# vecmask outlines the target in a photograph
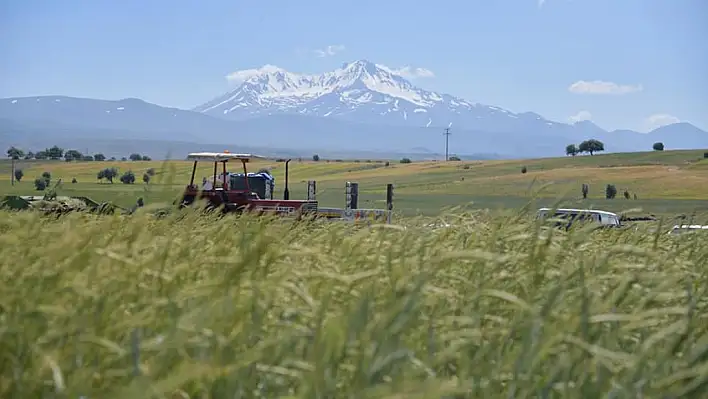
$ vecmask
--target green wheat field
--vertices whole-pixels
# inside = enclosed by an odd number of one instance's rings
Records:
[[[30,212],[0,211],[0,398],[176,398],[703,398],[708,390],[708,244],[705,235],[666,235],[673,225],[694,214],[698,223],[708,222],[708,164],[702,151],[670,151],[529,160],[401,163],[377,161],[294,161],[291,165],[291,199],[305,198],[306,180],[317,180],[320,205],[344,207],[344,182],[360,181],[360,207],[383,208],[386,183],[395,183],[394,225],[367,225],[229,215],[221,218],[183,209],[158,218],[155,210],[173,203],[190,178],[189,162],[82,162],[19,161],[25,177],[12,186],[10,162],[0,162],[0,194],[43,195],[32,182],[47,171],[60,195],[83,195],[129,207],[141,196],[147,205],[131,215],[100,216],[76,213],[59,217]],[[550,229],[533,218],[534,209],[562,201],[567,205],[658,215],[657,222],[640,222],[612,231]],[[139,182],[131,185],[97,180],[96,173],[107,166],[135,172]],[[283,163],[259,160],[251,169],[269,168],[276,177],[279,198],[283,188]],[[620,191],[619,199],[604,199],[604,186],[614,183]],[[588,200],[578,199],[582,182],[591,184]],[[147,184],[139,178],[152,167],[157,175]],[[208,164],[198,171],[198,180],[212,172]],[[638,198],[625,199],[621,194],[626,189]]]
[[[95,216],[77,213],[57,218],[30,212],[0,212],[0,398],[327,398],[701,398],[708,390],[708,247],[704,236],[666,236],[669,226],[655,225],[613,231],[553,230],[539,224],[529,213],[518,211],[501,216],[484,211],[458,211],[444,217],[453,227],[433,229],[429,220],[411,218],[398,225],[353,226],[348,224],[232,216],[219,219],[190,211],[176,212],[160,219],[143,209],[130,216]]]

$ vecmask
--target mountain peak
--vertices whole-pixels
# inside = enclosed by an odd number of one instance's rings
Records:
[[[342,64],[341,69],[353,69],[357,70],[364,69],[368,69],[374,71],[377,69],[377,65],[372,62],[365,59],[356,60],[351,62]]]

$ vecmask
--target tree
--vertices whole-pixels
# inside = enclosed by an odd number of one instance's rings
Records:
[[[590,153],[591,156],[596,152],[604,151],[604,144],[600,141],[595,139],[591,139],[582,142],[578,148],[579,152],[585,152]]]
[[[664,144],[661,142],[657,142],[653,144],[653,150],[658,151],[663,151],[664,149]]]
[[[408,158],[403,158],[399,161],[401,162],[399,163],[406,164],[413,162]]]
[[[25,155],[24,159],[26,160],[30,160],[34,158],[35,156],[35,154],[31,151],[30,151]]]
[[[15,180],[19,182],[21,181],[24,175],[23,171],[20,169],[16,169],[14,173]]]
[[[523,174],[526,174],[527,172],[527,167],[525,166],[523,166],[521,170],[522,175]]]
[[[106,159],[106,157],[101,153],[97,153],[99,154],[95,154],[93,158],[94,158],[95,161],[105,161]]]
[[[13,146],[7,150],[7,154],[8,158],[14,159],[16,160],[20,159],[24,157],[24,151]]]
[[[106,168],[104,174],[105,174],[105,178],[111,183],[113,183],[113,179],[118,176],[118,172],[119,173],[117,168],[112,167],[110,168]]]
[[[47,171],[44,171],[41,176],[45,181],[47,186],[50,184],[51,180],[51,173]]]
[[[129,155],[129,159],[132,161],[139,161],[143,160],[142,154],[134,153]]]
[[[151,158],[149,156],[145,155],[142,156],[142,161],[151,161]]]
[[[91,162],[89,161],[94,161],[94,157],[90,155],[85,155],[82,157],[82,161],[86,161]]]
[[[617,191],[616,187],[614,185],[610,184],[609,183],[606,187],[606,199],[613,199],[616,197]]]
[[[321,159],[320,158],[318,154],[314,154],[312,158],[313,161],[317,162]]]
[[[55,145],[50,148],[45,150],[46,153],[48,158],[55,160],[58,160],[64,157],[64,149],[61,148]]]
[[[45,190],[47,186],[47,181],[42,178],[36,178],[34,182],[34,185],[37,191],[41,191]]]
[[[113,183],[113,179],[117,176],[118,172],[119,171],[115,168],[107,168],[98,172],[97,177],[99,181],[104,179],[108,180],[111,184]]]
[[[460,158],[456,156],[451,156],[447,159],[450,161],[461,161],[461,158]]]
[[[68,150],[64,153],[64,157],[67,162],[81,160],[83,157],[83,153],[82,155],[79,151],[71,149],[73,150]]]
[[[44,160],[48,158],[49,158],[48,154],[46,150],[41,150],[43,151],[39,151],[36,153],[34,158],[37,160]]]
[[[125,172],[120,178],[120,181],[125,184],[134,184],[135,180],[135,176],[133,172],[129,170],[130,171]]]
[[[570,144],[566,146],[566,155],[576,156],[579,152],[579,151],[578,147],[574,144]]]

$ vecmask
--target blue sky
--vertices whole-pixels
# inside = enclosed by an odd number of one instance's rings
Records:
[[[530,110],[557,121],[589,118],[605,129],[627,128],[644,131],[653,126],[675,120],[688,121],[708,131],[708,24],[708,0],[543,0],[484,0],[415,2],[395,0],[322,1],[130,0],[6,0],[0,2],[0,97],[47,95],[63,95],[109,99],[136,97],[162,105],[191,108],[231,89],[225,77],[231,72],[273,64],[294,72],[315,73],[333,69],[345,62],[363,58],[395,68],[407,66],[430,70],[436,76],[412,79],[421,87],[520,112]],[[323,57],[316,52],[329,46],[337,50]]]

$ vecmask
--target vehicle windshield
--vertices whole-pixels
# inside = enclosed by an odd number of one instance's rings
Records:
[[[618,217],[614,215],[603,215],[602,220],[603,218],[603,222],[606,221],[605,225],[606,224],[613,225],[620,225],[620,222]]]

